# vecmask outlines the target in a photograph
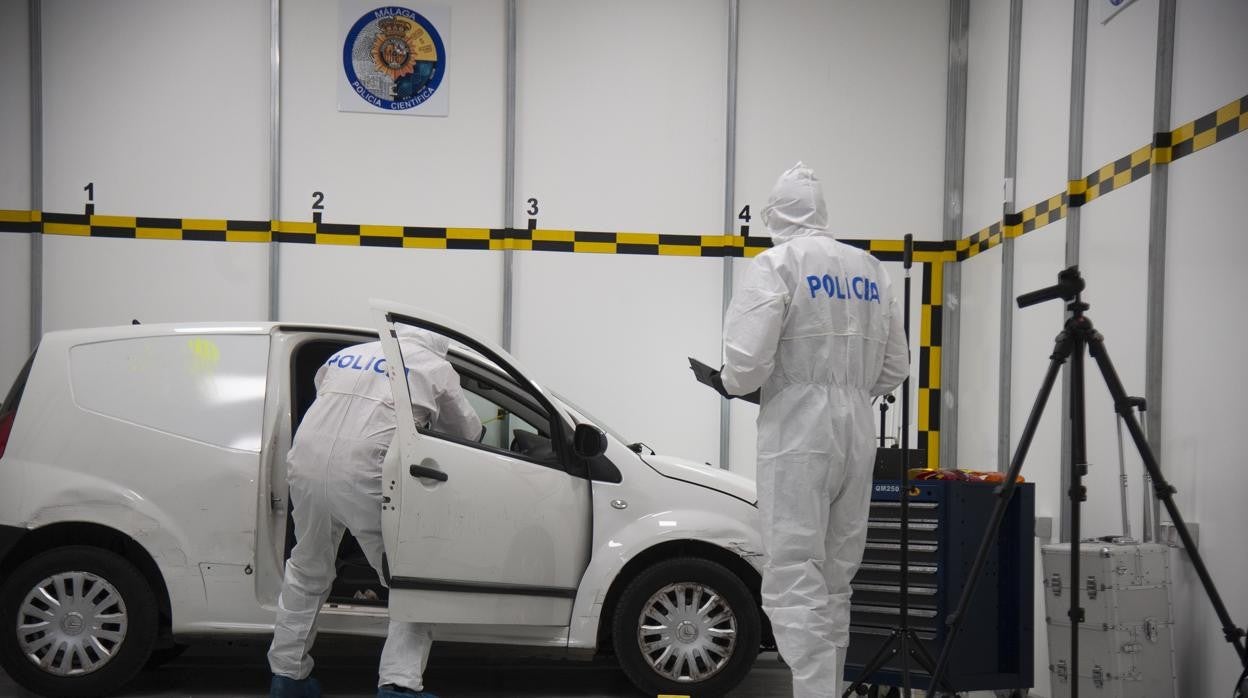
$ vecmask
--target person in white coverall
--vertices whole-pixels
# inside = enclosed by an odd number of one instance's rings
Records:
[[[272,643],[268,656],[273,676],[271,696],[316,698],[320,686],[310,676],[314,662],[308,653],[315,639],[317,617],[334,581],[336,557],[344,529],[350,529],[373,568],[381,575],[383,550],[381,530],[382,483],[381,466],[397,427],[392,389],[386,374],[386,361],[379,341],[343,348],[320,367],[315,378],[317,396],[298,428],[288,458],[288,478],[296,543],[286,565]],[[458,374],[445,358],[450,344],[445,337],[402,325],[398,333],[416,423],[461,438],[478,439],[482,425],[460,387]],[[424,695],[422,676],[431,643],[430,626],[391,620],[380,661],[378,696]]]
[[[893,391],[909,373],[909,356],[901,316],[887,273],[872,255],[837,241],[827,229],[827,212],[820,184],[810,169],[799,163],[781,175],[762,214],[774,246],[753,259],[725,315],[724,362],[719,378],[728,394],[743,395],[762,388],[757,427],[757,485],[765,562],[762,581],[762,605],[772,624],[779,651],[793,672],[794,697],[839,696],[849,625],[851,582],[863,556],[875,450],[871,398]]]

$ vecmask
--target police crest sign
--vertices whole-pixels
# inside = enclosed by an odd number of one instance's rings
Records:
[[[447,116],[449,109],[449,91],[446,79],[450,13],[450,7],[430,2],[409,3],[403,6],[377,4],[376,0],[340,0],[341,46],[341,71],[338,90],[339,111],[392,113],[429,116]]]

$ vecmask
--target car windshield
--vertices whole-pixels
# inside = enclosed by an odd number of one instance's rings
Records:
[[[616,440],[623,444],[628,444],[632,443],[623,436],[609,427],[606,423],[596,417],[575,403],[559,393],[551,391],[554,396],[561,402],[582,417],[593,423]]]

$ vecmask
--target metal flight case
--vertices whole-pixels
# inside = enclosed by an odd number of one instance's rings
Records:
[[[1029,689],[1033,685],[1034,601],[1034,485],[1020,484],[1006,510],[1000,537],[988,561],[984,582],[977,590],[974,600],[945,677],[953,691]],[[909,623],[932,656],[939,652],[946,638],[945,615],[955,608],[971,568],[980,536],[987,526],[996,499],[993,484],[959,481],[916,481],[911,483],[909,539]],[[899,584],[900,570],[900,481],[877,479],[874,483],[864,560],[852,583],[850,643],[847,653],[845,679],[852,682],[887,639],[900,614]],[[901,686],[900,658],[894,657],[869,679],[872,685]],[[931,676],[911,664],[911,686],[926,689]]]
[[[1070,544],[1042,545],[1043,581],[1049,645],[1052,697],[1063,698],[1070,695],[1072,683],[1078,682],[1080,694],[1108,698],[1174,698],[1176,689],[1168,546],[1156,543],[1137,543],[1129,539],[1117,538],[1108,541],[1086,540],[1079,545],[1081,580],[1069,579]],[[1071,593],[1076,593],[1086,616],[1080,628],[1078,676],[1072,676],[1067,659],[1070,655],[1070,624],[1066,611]]]

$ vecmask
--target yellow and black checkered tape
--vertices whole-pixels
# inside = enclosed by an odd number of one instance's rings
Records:
[[[1248,129],[1248,95],[1168,132],[1155,134],[1153,142],[1099,168],[1081,179],[1068,182],[1066,191],[1052,196],[1016,214],[1007,214],[1003,220],[958,241],[956,251],[958,261],[964,261],[999,244],[1003,239],[1013,238],[1065,218],[1070,208],[1078,207],[1148,176],[1155,166],[1166,164],[1222,141]]]
[[[939,444],[941,389],[941,359],[943,304],[943,263],[925,262],[923,266],[924,283],[922,287],[920,313],[916,428],[917,432],[916,448],[927,451],[927,468],[939,469]]]
[[[142,239],[267,243],[273,241],[285,243],[406,248],[475,250],[513,250],[700,257],[754,257],[772,246],[769,238],[728,235],[676,235],[652,233],[499,228],[434,227],[219,219],[186,219],[0,210],[0,232],[39,232],[49,235]],[[902,241],[889,239],[845,239],[845,243],[868,251],[885,261],[902,261]],[[919,262],[953,261],[952,248],[947,242],[916,242],[914,258]]]

